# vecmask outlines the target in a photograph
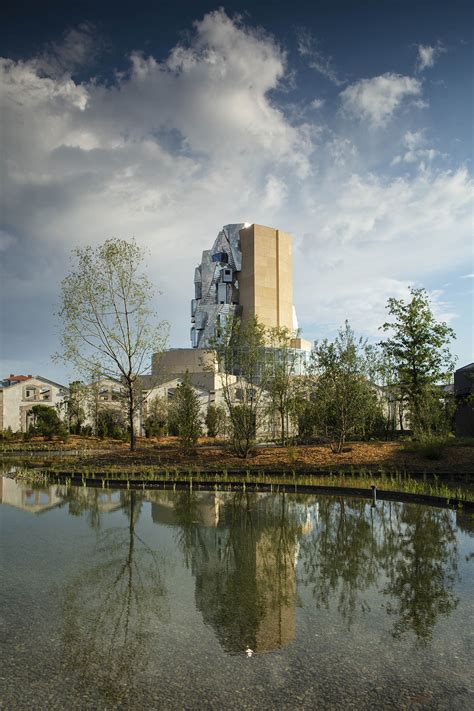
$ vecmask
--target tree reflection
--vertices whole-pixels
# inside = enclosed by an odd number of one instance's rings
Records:
[[[328,608],[333,599],[337,598],[339,612],[350,626],[353,621],[358,603],[362,610],[368,609],[368,604],[359,594],[376,581],[378,572],[377,549],[377,540],[374,531],[373,515],[368,517],[366,513],[366,505],[363,501],[347,500],[342,498],[336,500],[325,498],[319,501],[319,526],[304,544],[303,571],[303,583],[313,585],[313,593],[317,606]]]
[[[395,638],[400,638],[411,629],[420,643],[426,643],[431,637],[433,629],[439,616],[449,614],[456,606],[458,601],[454,593],[454,586],[457,579],[457,564],[458,556],[454,517],[452,512],[414,505],[379,503],[375,509],[365,502],[340,499],[320,499],[319,525],[302,543],[302,583],[311,587],[317,605],[329,609],[333,600],[337,600],[338,611],[350,628],[358,610],[368,610],[368,593],[382,578],[389,580],[382,591],[387,597],[386,612],[395,618],[392,633]]]
[[[103,515],[124,508],[124,501],[123,492],[115,490],[96,488],[91,488],[71,486],[58,487],[65,502],[68,506],[68,513],[74,516],[85,516],[88,523],[94,529],[100,529],[102,524]]]
[[[447,615],[457,606],[458,602],[453,590],[457,575],[457,565],[458,555],[453,514],[449,511],[442,511],[425,507],[403,505],[401,509],[393,554],[388,560],[387,570],[389,581],[383,592],[394,599],[387,604],[387,612],[397,617],[393,630],[394,637],[401,638],[411,628],[420,642],[424,643],[431,639],[433,629],[439,615]]]
[[[286,495],[266,497],[239,491],[224,498],[214,526],[202,525],[200,514],[202,499],[199,495],[187,492],[179,495],[175,507],[177,522],[180,526],[179,541],[196,580],[195,599],[205,622],[214,628],[220,642],[226,651],[236,653],[245,651],[260,652],[278,648],[293,640],[295,632],[295,568],[297,544],[303,530],[302,518],[296,503],[290,504]]]
[[[120,493],[121,505],[128,519],[127,527],[109,529],[99,533],[92,563],[88,563],[77,577],[65,587],[63,611],[64,624],[63,641],[67,663],[78,676],[78,685],[88,687],[91,679],[106,703],[117,704],[125,700],[136,672],[138,661],[142,672],[146,667],[150,646],[148,637],[154,616],[162,617],[166,611],[165,586],[163,576],[163,564],[156,551],[151,549],[135,530],[142,504],[143,494],[131,491]],[[95,496],[90,497],[95,506]]]

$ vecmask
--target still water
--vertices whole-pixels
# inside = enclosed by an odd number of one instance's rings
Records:
[[[150,491],[111,491],[60,486],[33,489],[3,477],[1,487],[0,709],[136,709],[407,708],[474,709],[473,651],[474,525],[470,515],[416,505],[380,501],[375,508],[365,501],[339,497],[280,494]]]

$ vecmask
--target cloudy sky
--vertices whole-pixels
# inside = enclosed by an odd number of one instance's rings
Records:
[[[58,283],[68,271],[71,248],[131,235],[149,251],[148,272],[160,293],[155,304],[161,317],[172,322],[170,345],[189,347],[189,301],[193,295],[193,269],[224,223],[250,221],[277,227],[294,234],[294,299],[304,338],[331,336],[347,317],[357,332],[378,340],[387,297],[406,295],[408,285],[427,287],[437,316],[448,321],[459,335],[453,349],[462,365],[473,360],[472,328],[474,277],[473,251],[472,76],[473,43],[471,3],[410,0],[325,1],[215,5],[197,2],[135,3],[48,0],[44,3],[12,3],[0,30],[2,192],[0,236],[1,269],[1,375],[22,371],[65,381],[71,374],[49,359],[56,348]]]

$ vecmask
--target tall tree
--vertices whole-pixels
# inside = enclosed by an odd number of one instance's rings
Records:
[[[344,328],[340,329],[333,343],[325,339],[320,343],[315,343],[311,366],[315,387],[315,414],[319,430],[330,438],[334,451],[341,452],[347,436],[351,434],[366,434],[367,427],[376,419],[379,411],[379,405],[372,380],[376,369],[376,352],[365,340],[356,338],[347,320]]]
[[[292,340],[295,336],[294,332],[285,327],[267,328],[266,337],[267,347],[265,361],[265,387],[268,394],[271,414],[277,414],[279,420],[281,445],[286,445],[288,438],[290,413],[295,409],[296,392],[295,379],[300,354],[292,345]]]
[[[137,384],[139,376],[148,370],[152,354],[162,350],[166,341],[167,325],[163,322],[157,322],[155,314],[151,308],[154,290],[147,276],[140,271],[145,257],[140,247],[133,241],[110,239],[96,248],[90,247],[73,250],[74,264],[71,273],[62,281],[59,314],[61,322],[61,351],[57,357],[73,365],[80,373],[98,372],[101,377],[115,378],[121,382],[126,393],[127,412],[130,431],[130,449],[135,449],[135,415],[141,403],[141,394]]]
[[[254,318],[243,321],[239,318],[229,317],[220,332],[210,343],[214,359],[210,367],[220,373],[223,397],[229,418],[231,443],[234,453],[241,458],[247,458],[253,449],[258,429],[263,416],[263,403],[265,387],[265,327]]]
[[[64,412],[65,420],[66,420],[69,432],[77,435],[81,434],[81,430],[82,426],[86,420],[86,413],[85,409],[87,398],[87,387],[80,381],[75,380],[69,384],[69,390],[60,407]]]
[[[198,396],[191,384],[188,371],[186,371],[183,381],[177,386],[174,397],[169,409],[170,424],[178,433],[182,449],[187,452],[193,449],[202,431],[201,419],[201,408]]]
[[[403,299],[389,298],[386,308],[393,320],[384,323],[381,329],[392,333],[387,340],[381,342],[381,346],[394,365],[402,398],[407,402],[412,429],[419,432],[429,432],[435,419],[439,421],[440,395],[435,386],[447,382],[449,373],[453,371],[455,360],[449,350],[449,343],[455,336],[454,331],[444,322],[438,322],[433,315],[426,290],[410,288],[411,299],[407,302]]]

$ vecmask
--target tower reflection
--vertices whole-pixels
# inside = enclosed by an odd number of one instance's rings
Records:
[[[177,531],[180,546],[195,578],[195,600],[205,622],[213,628],[223,648],[230,653],[241,653],[247,651],[248,655],[276,650],[292,642],[295,638],[296,570],[300,537],[313,526],[306,506],[284,495],[277,497],[241,492],[230,494],[202,492],[155,492],[149,496],[152,501],[152,518],[155,523],[179,526]]]

